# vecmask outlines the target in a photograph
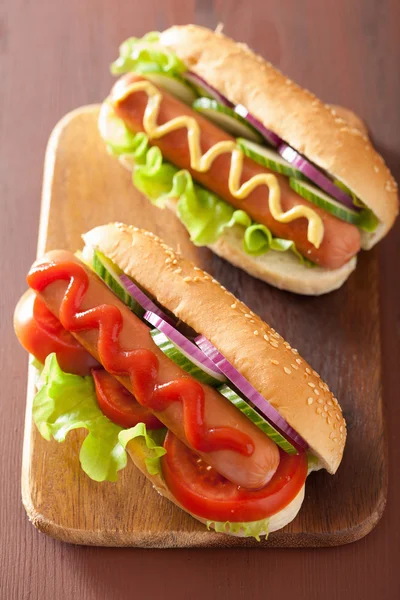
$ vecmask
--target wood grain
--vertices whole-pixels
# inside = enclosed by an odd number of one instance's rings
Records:
[[[80,234],[99,224],[117,220],[150,229],[202,267],[207,268],[288,339],[326,379],[341,402],[348,423],[349,435],[343,464],[334,478],[324,473],[314,474],[306,484],[306,500],[296,520],[260,544],[271,546],[324,546],[344,544],[360,538],[372,529],[382,514],[386,499],[387,472],[380,388],[380,351],[377,284],[377,259],[373,252],[362,258],[359,270],[340,291],[320,298],[303,298],[271,288],[224,262],[213,263],[211,252],[190,245],[187,233],[173,214],[155,208],[133,188],[130,176],[106,150],[97,130],[98,107],[94,106],[75,110],[63,118],[51,135],[46,154],[38,255],[55,248],[74,250],[82,246]],[[147,480],[130,463],[116,484],[92,482],[79,468],[78,454],[84,433],[74,432],[65,444],[44,441],[31,421],[31,402],[34,392],[32,376],[28,396],[22,482],[23,500],[30,519],[40,530],[62,540],[79,544],[153,547],[248,546],[261,545],[254,540],[230,537],[207,531],[202,525],[157,495]]]
[[[7,600],[110,600],[125,600],[143,596],[157,598],[230,600],[277,597],[304,600],[338,600],[343,598],[392,600],[400,596],[400,472],[398,364],[400,353],[400,284],[397,266],[400,262],[400,220],[378,249],[382,354],[382,379],[389,445],[389,482],[387,507],[378,526],[358,543],[324,550],[300,549],[176,550],[172,552],[161,550],[86,548],[61,543],[37,532],[27,520],[20,498],[20,470],[24,420],[27,356],[15,339],[10,318],[17,299],[26,286],[25,276],[35,254],[44,153],[50,131],[63,114],[78,106],[103,100],[113,82],[107,66],[115,58],[117,45],[128,36],[179,23],[193,22],[213,26],[222,21],[228,34],[246,42],[288,74],[329,102],[353,108],[367,123],[370,134],[400,182],[400,79],[397,75],[400,62],[400,41],[398,30],[400,3],[396,0],[260,0],[167,0],[116,2],[105,0],[0,0],[0,261],[3,284],[0,288],[0,371],[1,375],[0,466],[0,598]]]

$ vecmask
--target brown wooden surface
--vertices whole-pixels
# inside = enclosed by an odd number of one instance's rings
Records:
[[[398,474],[399,448],[396,435],[400,414],[397,385],[400,345],[399,224],[378,250],[381,287],[381,309],[383,360],[383,389],[386,408],[389,445],[389,501],[381,522],[371,534],[354,544],[333,549],[305,550],[270,549],[145,551],[132,549],[80,548],[59,543],[35,531],[26,518],[20,500],[20,468],[22,444],[26,357],[13,338],[10,316],[16,300],[24,287],[24,275],[35,253],[43,158],[47,137],[55,122],[71,108],[103,98],[112,82],[106,67],[120,41],[132,33],[138,34],[176,22],[194,21],[212,26],[223,19],[228,33],[248,42],[292,76],[330,102],[351,107],[368,123],[372,136],[399,180],[399,156],[400,44],[398,33],[400,10],[398,0],[323,0],[243,2],[109,2],[105,0],[36,1],[4,0],[0,5],[0,162],[1,242],[0,258],[4,284],[0,292],[0,370],[2,377],[0,532],[0,597],[9,600],[24,598],[80,598],[84,600],[164,595],[168,598],[255,598],[278,596],[308,598],[397,598],[400,590],[398,567],[400,555],[400,482]],[[355,336],[364,312],[362,304],[347,331],[349,337]],[[242,274],[230,283],[233,290],[240,283],[248,288],[255,285]],[[304,307],[313,311],[315,301],[304,300]],[[321,345],[321,366],[325,355]]]
[[[52,133],[46,153],[38,254],[57,248],[75,250],[82,247],[81,234],[97,225],[118,219],[153,231],[173,247],[178,247],[199,266],[208,269],[286,337],[326,379],[339,398],[348,424],[348,438],[344,460],[336,477],[321,473],[311,476],[306,485],[306,499],[297,518],[284,530],[274,533],[260,544],[254,539],[231,537],[207,531],[204,526],[159,497],[150,484],[131,464],[121,475],[117,484],[100,484],[93,482],[79,469],[78,448],[85,434],[76,432],[63,444],[45,442],[31,419],[31,402],[34,392],[34,377],[29,385],[24,446],[22,484],[23,500],[30,519],[42,531],[62,540],[80,544],[157,547],[283,546],[287,547],[340,545],[360,539],[374,527],[381,515],[386,501],[387,473],[384,425],[382,417],[378,307],[377,252],[363,256],[357,272],[340,291],[321,298],[304,298],[281,292],[252,279],[225,262],[214,259],[209,251],[191,245],[186,231],[173,214],[153,207],[132,187],[130,174],[107,151],[97,129],[99,106],[93,105],[77,109],[63,118]]]

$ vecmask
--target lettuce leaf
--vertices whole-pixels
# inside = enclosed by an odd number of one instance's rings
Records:
[[[127,465],[127,456],[125,447],[128,440],[142,435],[144,441],[144,446],[149,448],[149,465],[155,469],[160,456],[165,453],[165,449],[157,445],[162,439],[161,432],[147,432],[145,425],[141,423],[132,429],[126,430],[110,421],[102,412],[98,405],[92,376],[83,377],[63,372],[59,366],[55,354],[48,355],[38,382],[38,391],[33,401],[33,419],[41,434],[46,440],[54,439],[59,442],[64,442],[68,432],[74,429],[85,428],[88,432],[81,446],[79,458],[83,471],[94,481],[116,481],[118,472]]]
[[[239,534],[243,537],[253,537],[258,541],[260,541],[260,536],[265,534],[265,539],[268,539],[269,523],[269,519],[267,518],[258,521],[246,522],[230,522],[228,521],[224,522],[212,521],[208,520],[206,523],[207,529],[210,530],[212,525],[216,532],[222,533]]]
[[[129,429],[121,431],[118,436],[119,441],[124,449],[131,440],[136,439],[135,453],[141,454],[145,462],[148,473],[152,475],[161,474],[161,463],[160,458],[167,453],[163,445],[167,429],[152,430],[151,432],[147,432],[145,423],[138,423],[137,425]]]
[[[357,226],[368,232],[374,232],[379,224],[379,220],[376,216],[371,209],[367,208],[365,204],[354,194],[354,192],[338,179],[333,179],[334,183],[351,197],[355,206],[359,207],[364,209],[359,213],[360,219]]]
[[[107,100],[102,107],[99,119],[99,130],[110,152],[133,165],[133,184],[139,190],[154,204],[160,208],[164,208],[169,199],[177,199],[177,214],[189,233],[191,241],[198,246],[214,244],[226,228],[237,226],[241,227],[243,232],[243,247],[246,253],[255,256],[260,256],[271,250],[281,252],[292,251],[301,263],[308,267],[316,266],[299,253],[293,241],[274,237],[268,227],[253,222],[245,211],[236,209],[213,193],[194,182],[190,173],[186,170],[181,170],[164,160],[159,148],[149,145],[148,137],[142,132],[135,134],[128,130],[123,121],[116,116]]]
[[[155,72],[167,74],[171,76],[178,77],[187,70],[185,64],[171,51],[159,43],[160,35],[158,32],[151,32],[140,38],[132,37],[123,42],[119,49],[120,55],[118,59],[111,65],[111,72],[114,74],[120,74],[129,72],[146,73]]]

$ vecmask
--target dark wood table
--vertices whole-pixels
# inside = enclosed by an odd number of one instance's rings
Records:
[[[400,596],[400,481],[398,466],[400,459],[397,431],[400,421],[398,378],[400,350],[400,221],[380,247],[384,393],[389,444],[389,500],[383,518],[374,531],[356,544],[325,550],[181,550],[169,551],[75,547],[59,543],[37,532],[27,520],[20,498],[20,470],[24,417],[27,357],[14,338],[11,319],[14,304],[25,286],[24,276],[35,254],[40,201],[43,156],[48,135],[59,118],[76,106],[100,101],[107,93],[112,81],[108,68],[122,39],[174,24],[192,22],[212,26],[222,21],[228,34],[247,42],[285,72],[329,102],[350,107],[366,121],[376,144],[400,181],[400,41],[398,30],[400,7],[398,0],[340,0],[180,1],[40,0],[2,0],[0,7],[0,251],[2,282],[0,289],[0,371],[1,375],[0,496],[0,596],[2,600],[42,599],[103,600],[162,596],[166,598],[288,598],[322,599],[343,598],[392,600]]]

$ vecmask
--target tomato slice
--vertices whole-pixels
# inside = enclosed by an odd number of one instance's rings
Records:
[[[74,337],[71,333],[64,329],[59,320],[50,312],[46,306],[35,294],[32,289],[27,291],[18,302],[14,315],[14,326],[16,334],[20,342],[25,349],[43,363],[49,354],[55,352],[60,366],[63,371],[83,376],[90,374],[91,369],[99,365],[95,358],[88,353]]]
[[[167,452],[162,458],[162,469],[164,477],[169,489],[180,504],[186,509],[193,514],[206,519],[220,521],[243,522],[259,520],[270,516],[278,512],[288,505],[296,496],[304,484],[307,474],[307,458],[305,452],[295,455],[290,455],[280,450],[280,462],[276,472],[268,484],[259,490],[248,490],[234,484],[222,476],[213,468],[203,461],[195,452],[190,449],[169,431],[166,437],[164,445]]]
[[[132,394],[112,375],[103,369],[94,369],[92,372],[95,384],[97,400],[102,411],[111,421],[125,428],[134,427],[138,422],[143,422],[150,429],[156,429],[165,427],[148,409],[140,405]]]

